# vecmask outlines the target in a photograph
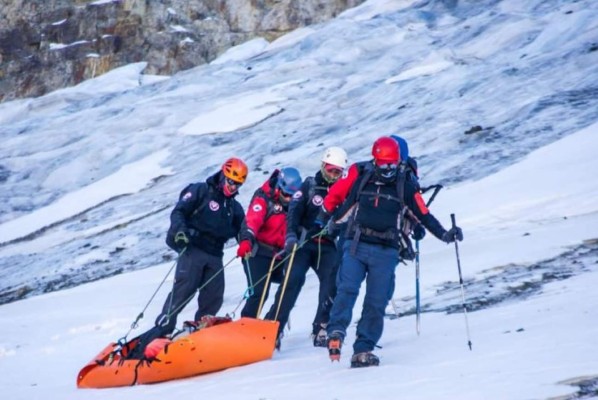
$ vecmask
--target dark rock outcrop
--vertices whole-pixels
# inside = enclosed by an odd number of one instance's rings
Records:
[[[76,84],[112,69],[133,62],[148,61],[147,74],[169,75],[211,61],[228,48],[256,37],[272,40],[298,27],[321,22],[334,17],[344,10],[361,3],[365,0],[105,0],[94,1],[73,0],[0,0],[0,102],[22,97],[39,96],[56,89]]]

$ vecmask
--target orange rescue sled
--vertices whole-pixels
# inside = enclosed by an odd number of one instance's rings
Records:
[[[278,329],[278,322],[248,318],[242,318],[239,320],[220,324],[201,329],[181,338],[175,340],[158,353],[154,360],[126,359],[126,355],[137,344],[135,339],[121,347],[115,343],[110,344],[79,372],[76,383],[79,388],[101,388],[127,386],[159,382],[193,376],[257,362],[272,358]]]

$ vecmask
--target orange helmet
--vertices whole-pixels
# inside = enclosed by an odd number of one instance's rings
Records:
[[[385,137],[381,137],[374,142],[372,149],[372,155],[374,158],[376,165],[389,164],[397,164],[400,157],[399,152],[399,148],[398,144],[395,140],[390,137],[383,136]]]
[[[224,176],[238,183],[243,184],[247,178],[248,170],[247,166],[241,159],[237,158],[229,158],[222,166],[222,171]]]

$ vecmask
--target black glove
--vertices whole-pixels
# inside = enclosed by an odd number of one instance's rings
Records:
[[[426,231],[425,227],[421,224],[417,224],[413,229],[412,236],[413,239],[417,241],[421,240],[425,237],[426,233]]]
[[[451,243],[455,241],[455,240],[462,241],[463,239],[463,233],[460,227],[454,226],[449,230],[444,233],[441,240],[445,242],[446,243]]]
[[[288,233],[286,236],[284,249],[287,254],[291,254],[292,251],[295,245],[297,244],[298,240],[297,235],[294,233]]]
[[[176,246],[180,249],[186,248],[189,243],[189,239],[187,233],[184,231],[178,231],[175,236],[174,241]]]

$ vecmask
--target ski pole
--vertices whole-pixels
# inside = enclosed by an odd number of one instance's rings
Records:
[[[421,317],[420,285],[420,253],[419,240],[416,240],[415,264],[416,268],[416,277],[415,281],[416,289],[416,331],[418,335],[420,335]],[[433,185],[421,190],[423,194],[424,193],[431,189],[434,189],[432,195],[426,204],[428,208],[435,198],[438,193],[443,187],[442,185],[438,184],[437,185]]]
[[[459,280],[461,292],[462,304],[466,327],[467,336],[469,349],[472,350],[472,344],[470,334],[468,321],[467,312],[465,301],[464,286],[462,275],[458,246],[457,239],[454,240],[456,255],[459,276]],[[456,229],[456,223],[455,214],[451,214],[452,227]]]

